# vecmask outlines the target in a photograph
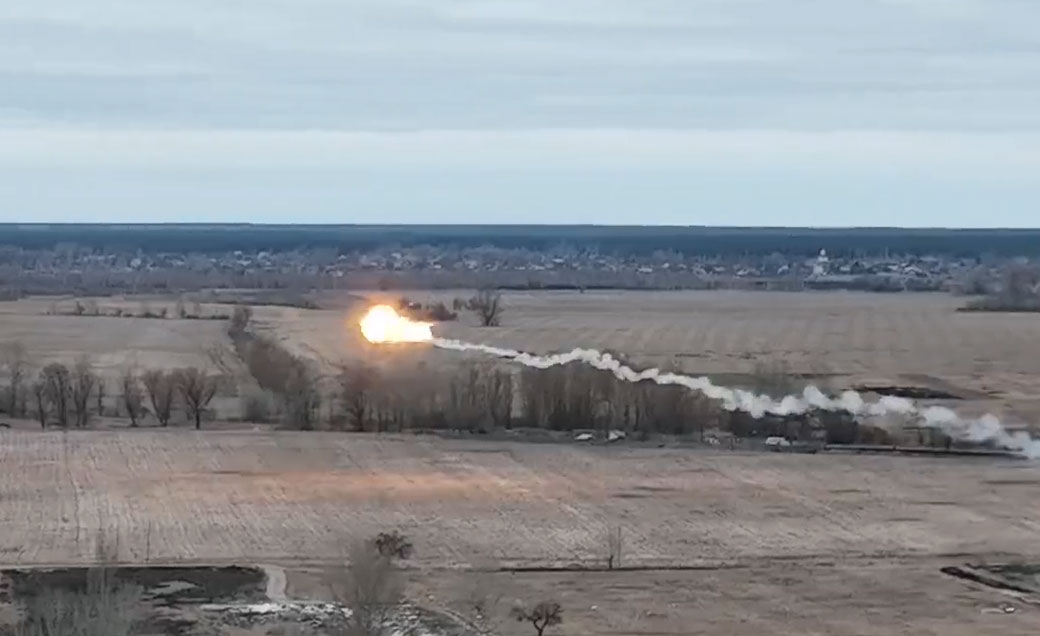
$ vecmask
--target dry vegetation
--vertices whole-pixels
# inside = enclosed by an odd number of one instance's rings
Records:
[[[209,408],[215,418],[271,423],[299,429],[396,430],[411,428],[450,428],[477,431],[510,426],[605,429],[676,433],[698,437],[702,431],[729,430],[740,436],[755,433],[754,423],[736,421],[696,396],[663,387],[623,387],[582,369],[558,369],[533,374],[478,357],[416,347],[376,347],[362,341],[353,326],[355,309],[310,310],[288,307],[204,307],[205,311],[229,313],[228,321],[140,320],[38,315],[46,301],[0,302],[0,365],[18,376],[14,409],[10,392],[0,388],[0,411],[32,414],[38,410],[32,384],[41,369],[54,361],[70,367],[87,355],[105,395],[104,413],[130,419],[123,384],[128,366],[139,376],[194,367],[220,374],[222,384]],[[538,352],[560,351],[579,346],[622,352],[634,366],[662,366],[773,394],[797,390],[810,381],[833,390],[864,386],[896,387],[961,396],[955,407],[969,413],[994,412],[1012,423],[1032,421],[1040,409],[1031,380],[1040,370],[1040,327],[1026,315],[957,313],[960,301],[952,297],[915,295],[818,294],[591,292],[508,294],[499,301],[508,311],[500,328],[483,329],[476,313],[437,325],[439,335]],[[465,309],[465,290],[415,296],[409,302],[425,308],[455,304]],[[146,392],[140,424],[155,423],[158,411]],[[174,421],[186,419],[180,406],[171,415]],[[322,304],[337,305],[336,298],[326,297]]]
[[[960,310],[965,311],[1022,312],[1040,312],[1040,268],[1020,265],[1010,267],[1004,272],[1000,283],[995,291],[990,291],[985,285],[978,290],[985,294],[983,298],[971,301]]]
[[[606,527],[623,525],[624,566],[721,563],[815,555],[845,556],[1036,553],[1029,528],[1040,523],[1040,511],[1022,504],[1040,481],[1040,468],[1030,465],[877,457],[795,456],[645,448],[607,447],[440,440],[432,437],[202,431],[174,433],[155,429],[134,431],[0,432],[6,478],[0,481],[1,556],[9,564],[89,562],[93,557],[91,537],[103,523],[120,536],[119,562],[162,562],[249,561],[285,563],[339,560],[349,542],[395,527],[416,542],[411,561],[425,567],[459,565],[489,558],[502,565],[583,564],[607,568]]]
[[[1040,526],[1040,512],[1023,504],[1040,482],[1040,468],[1012,462],[968,462],[886,457],[795,456],[455,441],[409,437],[237,432],[172,433],[153,431],[0,432],[6,478],[0,481],[0,555],[10,565],[94,562],[94,535],[102,526],[121,537],[113,560],[125,563],[274,563],[294,568],[342,563],[345,546],[395,527],[416,542],[403,576],[413,587],[407,596],[438,604],[459,604],[472,595],[465,567],[492,568],[481,580],[487,597],[505,597],[499,605],[480,603],[505,636],[534,634],[530,624],[508,622],[507,610],[514,600],[560,602],[566,622],[555,633],[685,633],[692,621],[703,623],[706,632],[755,634],[787,614],[801,632],[781,621],[776,631],[787,633],[880,633],[899,624],[913,633],[980,633],[1000,625],[1003,633],[1024,633],[1037,615],[1026,605],[1001,623],[978,610],[1001,600],[943,577],[938,568],[967,560],[1038,559],[1030,528]],[[624,570],[608,570],[607,527],[624,527]],[[498,567],[579,565],[599,572],[495,573]],[[697,572],[638,572],[631,568],[680,565],[708,568]],[[847,609],[850,598],[879,615],[877,626]],[[759,615],[742,628],[737,616]]]
[[[621,352],[635,366],[671,367],[692,374],[705,374],[722,383],[777,392],[811,382],[835,391],[861,386],[898,387],[951,394],[963,398],[949,405],[970,414],[992,412],[1013,424],[1029,424],[1040,416],[1040,400],[1035,392],[1035,378],[1040,372],[1040,324],[1024,313],[958,313],[964,299],[944,295],[827,293],[801,294],[721,292],[587,292],[508,293],[503,297],[508,310],[499,328],[483,329],[473,315],[437,325],[435,332],[445,337],[542,353],[582,347]],[[422,347],[370,347],[351,328],[351,314],[343,311],[275,311],[264,308],[257,310],[252,330],[274,340],[292,354],[316,364],[323,376],[336,376],[344,366],[372,368],[380,377],[392,377],[418,396],[425,394],[424,384],[444,384],[450,375],[465,383],[466,371],[459,363],[483,365],[480,370],[500,368],[478,355],[464,355]],[[467,292],[449,290],[441,293],[412,296],[419,303],[449,302]],[[522,376],[514,370],[514,394],[520,396]],[[373,294],[372,301],[393,302],[393,298]],[[519,401],[513,413],[521,416]]]
[[[478,610],[501,634],[686,633],[692,623],[718,633],[782,632],[840,634],[914,628],[912,633],[1027,633],[1029,608],[997,625],[978,609],[991,598],[930,577],[952,559],[1040,559],[1031,538],[1040,518],[1027,503],[1040,480],[1040,470],[1032,464],[961,462],[883,457],[783,456],[630,445],[594,447],[445,439],[410,435],[341,435],[338,430],[394,432],[447,429],[475,432],[514,428],[626,430],[635,438],[674,433],[695,441],[708,434],[805,436],[821,425],[835,441],[875,441],[876,432],[837,421],[757,421],[723,412],[714,403],[674,387],[622,384],[603,373],[574,365],[538,372],[421,346],[373,347],[359,340],[351,310],[311,310],[292,307],[227,307],[227,320],[157,319],[46,315],[39,300],[0,304],[0,412],[36,418],[48,431],[1,431],[0,560],[12,565],[91,563],[98,528],[108,527],[122,538],[111,561],[163,563],[264,562],[297,567],[343,563],[345,547],[359,542],[337,597],[363,608],[352,633],[371,634],[377,616],[408,583],[410,596]],[[446,337],[541,352],[584,346],[621,352],[632,364],[664,366],[779,395],[813,382],[837,389],[858,385],[931,388],[960,396],[957,409],[1026,416],[1038,409],[1033,384],[1040,369],[1040,326],[1026,314],[958,313],[959,300],[947,297],[837,294],[592,293],[510,294],[498,300],[500,327],[485,328],[482,314],[469,311],[436,327]],[[163,431],[178,423],[206,429],[206,414],[337,432]],[[423,312],[469,295],[451,291],[417,298]],[[879,620],[843,619],[853,596],[865,611],[897,613]],[[581,566],[595,572],[497,573],[513,567]],[[634,569],[675,565],[713,568],[695,573],[638,572]],[[486,569],[479,601],[474,601],[471,576],[455,569]],[[501,600],[528,602],[511,619]],[[153,430],[111,431],[114,415],[126,426]]]

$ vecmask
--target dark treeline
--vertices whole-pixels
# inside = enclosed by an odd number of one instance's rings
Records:
[[[786,437],[793,440],[817,440],[832,443],[890,443],[887,432],[840,414],[818,412],[800,416],[754,418],[747,414],[728,411],[718,402],[679,386],[660,385],[650,381],[629,383],[618,380],[613,374],[576,363],[545,369],[508,369],[489,363],[464,363],[450,371],[432,374],[422,368],[381,369],[363,364],[345,367],[335,382],[336,406],[327,425],[334,429],[376,432],[416,430],[451,430],[484,433],[518,427],[563,432],[596,430],[604,432],[622,431],[636,440],[659,435],[671,435],[706,440],[706,435],[745,438]],[[778,397],[788,389],[792,377],[779,384],[766,382],[767,378],[755,378],[755,386]]]
[[[799,228],[753,228],[657,226],[411,225],[263,225],[241,224],[0,224],[0,244],[31,249],[49,249],[61,244],[72,244],[98,250],[140,250],[150,252],[214,253],[241,250],[246,251],[333,248],[343,252],[372,249],[392,245],[435,245],[463,247],[489,246],[543,250],[563,244],[608,254],[648,255],[657,250],[672,250],[688,254],[724,255],[784,253],[809,256],[824,248],[833,254],[870,255],[888,252],[903,254],[941,254],[963,257],[991,254],[999,256],[1031,256],[1040,254],[1040,230],[999,229]]]

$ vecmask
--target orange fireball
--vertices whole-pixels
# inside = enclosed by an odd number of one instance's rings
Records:
[[[361,320],[360,325],[362,333],[367,340],[374,343],[423,342],[433,340],[432,324],[413,320],[401,315],[392,307],[388,305],[378,305],[371,308]]]

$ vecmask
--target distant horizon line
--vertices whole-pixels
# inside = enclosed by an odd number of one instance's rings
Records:
[[[797,231],[827,232],[832,231],[894,231],[917,232],[939,231],[960,232],[1025,232],[1040,231],[1040,227],[983,226],[877,226],[857,225],[841,226],[835,225],[807,226],[759,225],[652,224],[572,223],[308,223],[217,221],[166,222],[160,221],[97,221],[39,222],[0,221],[0,228],[46,229],[50,227],[122,227],[145,228],[219,228],[250,227],[280,229],[291,228],[405,228],[561,228],[646,229],[692,229],[741,231],[746,230]]]

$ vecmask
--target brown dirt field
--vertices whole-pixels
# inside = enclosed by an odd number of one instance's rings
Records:
[[[1040,464],[990,459],[761,454],[636,447],[593,447],[323,433],[115,430],[59,433],[0,431],[0,565],[83,564],[91,559],[99,527],[119,539],[120,559],[128,563],[275,563],[289,569],[289,593],[321,597],[320,571],[341,559],[352,539],[396,527],[414,539],[417,554],[408,573],[413,598],[466,613],[476,588],[499,600],[491,623],[505,636],[533,633],[502,618],[513,600],[553,596],[564,604],[566,621],[557,634],[1034,634],[1040,613],[1036,602],[940,574],[941,567],[969,562],[1039,562],[1040,507],[1032,505],[1040,478]],[[819,376],[835,389],[870,382],[930,387],[962,394],[957,410],[997,412],[1011,421],[1031,423],[1040,409],[1035,379],[1040,372],[1040,323],[1029,315],[956,313],[962,300],[941,295],[793,294],[718,292],[510,293],[503,328],[481,330],[466,319],[437,328],[442,336],[542,352],[582,346],[623,351],[641,366],[677,361],[685,371],[741,382],[760,359],[784,359],[796,372]],[[0,304],[0,340],[25,339],[30,353],[49,360],[89,353],[105,368],[116,369],[132,355],[168,367],[199,363],[208,343],[226,343],[221,322],[45,316],[23,302]],[[453,365],[460,356],[423,347],[376,348],[361,342],[348,311],[258,307],[255,326],[328,367],[361,357],[385,364]],[[491,571],[501,567],[603,564],[607,527],[623,526],[625,566],[690,566],[704,569],[685,571],[515,573]],[[450,300],[467,292],[409,295]]]
[[[594,447],[323,433],[140,431],[0,432],[4,471],[15,477],[0,483],[1,556],[8,565],[56,562],[75,563],[92,556],[90,534],[103,525],[119,532],[125,562],[143,560],[146,541],[152,561],[297,560],[337,558],[346,540],[393,526],[415,535],[420,563],[438,567],[465,564],[476,558],[518,565],[584,563],[601,559],[602,535],[609,524],[624,525],[627,560],[641,565],[727,563],[751,559],[1005,553],[1040,556],[1034,538],[1040,527],[1040,508],[1021,505],[1040,484],[1040,465],[1016,460],[965,460],[823,455],[799,456],[624,447]]]
[[[0,342],[20,342],[25,346],[31,365],[36,369],[54,361],[71,366],[80,356],[87,356],[96,371],[106,384],[108,407],[115,408],[118,382],[127,364],[142,369],[170,370],[185,367],[212,368],[212,362],[208,352],[215,349],[230,350],[231,344],[226,332],[226,320],[153,319],[103,316],[46,315],[55,301],[64,311],[73,303],[73,299],[30,298],[11,302],[0,302]],[[165,307],[172,317],[175,301],[167,297],[145,297],[130,299],[115,297],[95,299],[102,308],[139,312],[145,303],[153,312]],[[232,355],[223,356],[239,389],[255,386],[243,365]],[[239,417],[241,405],[233,395],[220,395],[212,404],[221,417]],[[202,310],[210,314],[231,314],[231,306],[204,305]]]
[[[22,341],[36,366],[56,361],[72,364],[78,356],[87,355],[103,374],[117,376],[126,362],[135,361],[144,368],[170,368],[203,365],[208,362],[206,349],[226,343],[225,325],[220,321],[208,320],[144,319],[103,316],[80,316],[46,315],[50,300],[30,299],[16,302],[0,302],[0,341]],[[124,306],[135,309],[138,303],[104,299],[105,306]],[[156,309],[159,305],[154,302],[148,304]]]
[[[622,352],[639,366],[676,365],[687,373],[711,375],[721,382],[741,384],[760,361],[783,360],[793,372],[813,376],[827,388],[838,390],[862,384],[926,387],[963,396],[952,406],[971,415],[991,411],[1013,425],[1030,425],[1040,418],[1040,397],[1034,379],[1040,372],[1040,322],[1029,314],[957,313],[965,299],[942,294],[790,293],[710,291],[654,292],[592,291],[582,294],[575,292],[508,292],[502,328],[477,328],[470,317],[436,327],[440,336],[537,352],[561,351],[581,346]],[[39,361],[70,360],[85,352],[112,375],[127,361],[137,359],[141,365],[168,368],[206,363],[206,349],[229,345],[222,321],[132,319],[101,317],[45,316],[51,298],[0,303],[0,341],[21,340]],[[357,297],[394,302],[401,293],[326,294],[318,302],[338,309],[314,310],[268,306],[254,308],[254,329],[277,339],[294,352],[323,363],[331,374],[339,363],[362,359],[382,365],[414,366],[420,360],[432,368],[456,364],[463,356],[420,346],[386,348],[365,343],[355,327],[360,308]],[[138,310],[144,301],[153,309],[174,304],[171,298],[150,297],[99,299],[101,305]],[[472,294],[471,289],[403,293],[416,301],[450,300]],[[204,305],[207,311],[230,313],[228,306]]]
[[[444,337],[541,353],[582,347],[623,352],[638,366],[676,365],[686,373],[710,375],[724,382],[741,383],[760,361],[783,360],[793,372],[813,376],[826,386],[836,391],[861,384],[925,387],[950,392],[965,398],[953,406],[969,414],[992,412],[1013,424],[1030,425],[1040,417],[1040,397],[1034,380],[1040,373],[1040,321],[1030,314],[958,313],[965,299],[942,294],[877,294],[841,292],[791,293],[710,291],[662,292],[594,291],[586,292],[513,292],[505,294],[507,308],[501,328],[478,328],[467,315],[460,322],[439,324],[435,332]],[[297,352],[331,364],[361,358],[384,364],[411,364],[420,359],[433,366],[458,362],[460,354],[409,347],[397,352],[366,345],[343,310],[308,311],[265,308],[257,313],[257,328],[273,334]],[[424,301],[468,297],[470,290],[436,292],[404,292],[410,299]],[[371,293],[370,299],[392,301],[400,295]]]
[[[88,562],[99,527],[118,540],[120,561],[140,563],[277,563],[294,569],[338,562],[351,539],[396,527],[415,539],[416,555],[410,576],[415,594],[438,606],[464,607],[475,580],[504,599],[557,595],[567,606],[570,619],[561,634],[798,633],[977,633],[983,628],[1023,634],[1040,619],[1039,609],[1014,598],[1019,613],[1009,618],[981,610],[1009,600],[1000,593],[939,574],[940,566],[972,561],[1039,560],[1040,507],[1027,505],[1040,482],[1040,465],[1014,460],[755,454],[624,447],[589,447],[316,433],[195,432],[142,430],[69,433],[0,432],[1,464],[10,477],[0,481],[0,561],[7,566]],[[625,566],[699,566],[700,572],[465,574],[457,569],[517,566],[603,564],[606,528],[613,523],[624,527]],[[306,573],[294,573],[296,592],[307,592]]]

